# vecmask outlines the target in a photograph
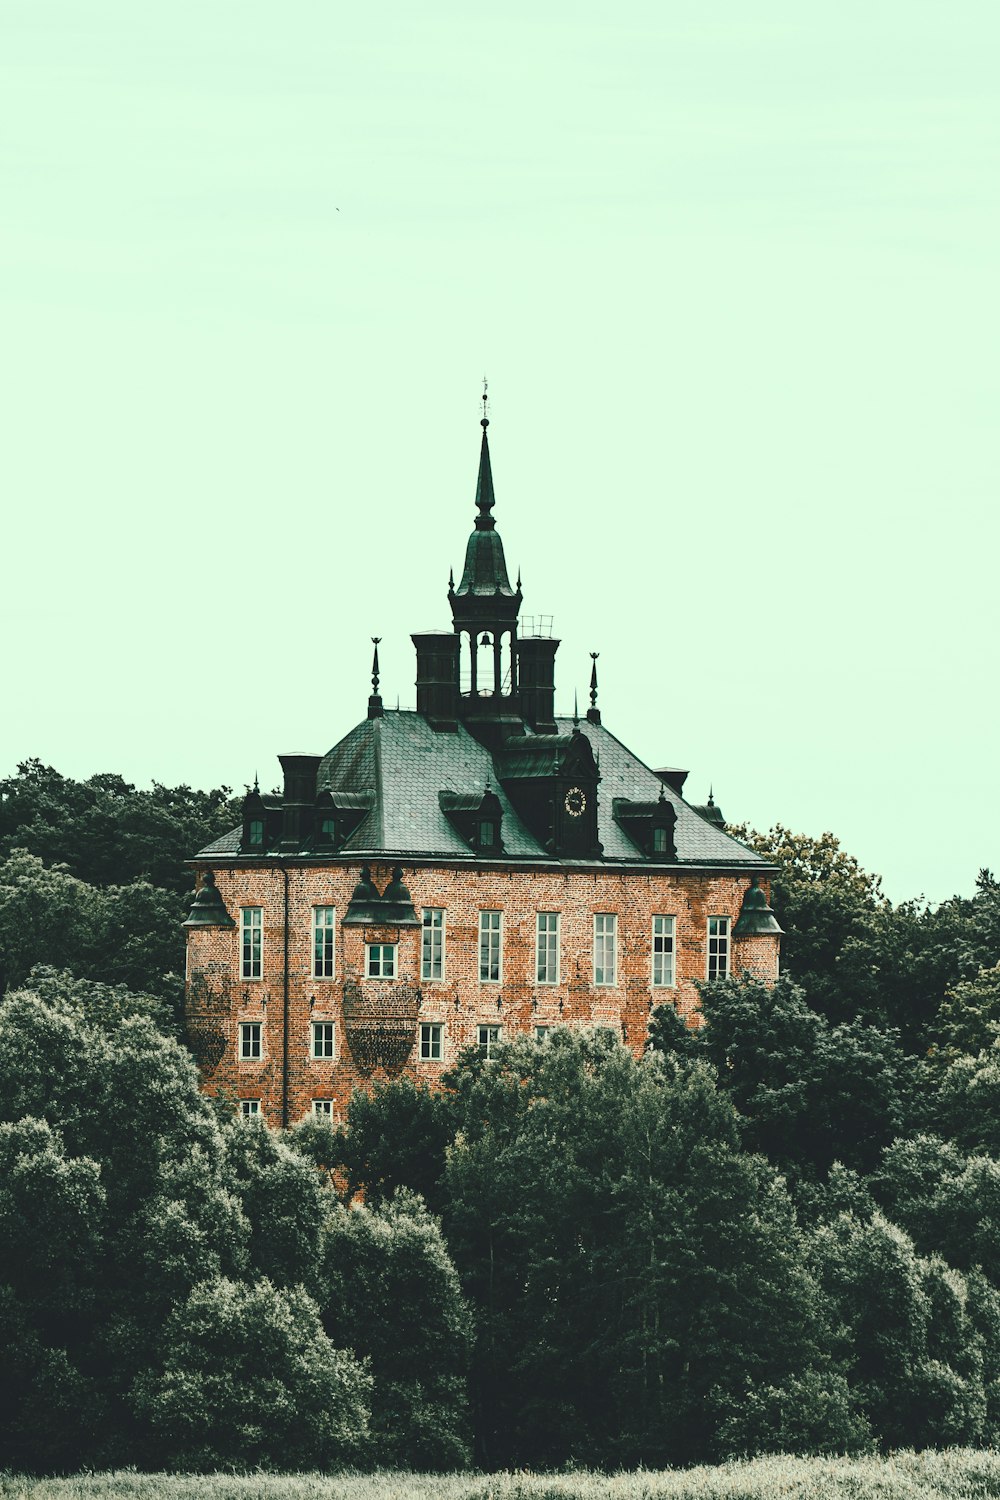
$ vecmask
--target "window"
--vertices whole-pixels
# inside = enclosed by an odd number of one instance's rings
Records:
[[[442,1059],[443,1051],[442,1035],[444,1027],[439,1023],[420,1023],[420,1061],[438,1061]]]
[[[725,979],[729,972],[729,917],[709,917],[707,926],[708,938],[707,976],[710,981]]]
[[[478,827],[478,844],[480,848],[493,848],[496,842],[496,824],[492,821],[480,820]]]
[[[241,978],[246,979],[260,979],[262,975],[262,907],[247,907],[241,909],[241,929],[242,945]]]
[[[333,979],[335,970],[335,908],[331,906],[318,906],[313,908],[313,978]]]
[[[259,1118],[261,1113],[259,1099],[244,1098],[239,1100],[239,1107],[240,1117],[243,1119]]]
[[[497,910],[482,910],[480,916],[479,951],[480,951],[479,970],[480,982],[501,982],[502,912]]]
[[[652,987],[671,987],[675,985],[675,920],[674,916],[654,915],[652,919]]]
[[[655,826],[652,831],[652,853],[666,853],[668,850],[668,830],[662,826]]]
[[[264,839],[264,822],[260,819],[252,819],[249,821],[248,838],[249,847],[258,849],[263,847]]]
[[[612,986],[616,984],[617,938],[617,914],[596,913],[594,919],[594,984],[599,985],[607,985]]]
[[[478,1026],[478,1045],[488,1059],[492,1054],[492,1050],[500,1044],[502,1036],[502,1027],[498,1025],[483,1024]]]
[[[366,965],[366,977],[388,979],[394,979],[396,972],[396,944],[367,944],[366,949],[367,958]]]
[[[320,822],[320,837],[322,842],[331,844],[335,842],[336,830],[336,821],[334,817],[330,816],[323,816]]]
[[[258,1022],[240,1024],[240,1046],[239,1055],[241,1060],[259,1060],[262,1054],[261,1049],[261,1042],[262,1024]]]
[[[311,1058],[316,1059],[333,1059],[335,1055],[335,1022],[311,1022]]]
[[[552,1027],[548,1025],[536,1025],[534,1029],[535,1041],[546,1041],[551,1033]]]
[[[311,1112],[315,1118],[332,1121],[334,1113],[334,1100],[327,1098],[325,1099],[313,1099]]]
[[[559,984],[559,912],[541,912],[537,912],[536,946],[536,979],[539,984]]]
[[[427,981],[442,980],[444,976],[444,909],[436,908],[423,908],[422,920],[421,979]]]

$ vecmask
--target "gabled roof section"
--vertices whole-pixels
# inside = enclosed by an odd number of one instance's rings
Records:
[[[491,753],[460,724],[454,733],[437,734],[422,715],[406,710],[386,710],[384,717],[360,722],[321,760],[317,788],[329,788],[338,803],[370,808],[336,855],[382,861],[438,858],[474,862],[478,857],[461,836],[442,804],[442,792],[453,807],[479,805],[488,786],[502,809],[503,859],[561,863],[527,830],[505,794]],[[661,790],[675,810],[676,864],[766,870],[767,862],[700,815],[602,725],[588,723],[579,727],[600,765],[598,837],[603,845],[603,859],[571,862],[608,865],[646,862],[613,813],[617,797],[639,804],[659,804]],[[573,719],[557,719],[557,735],[527,735],[509,743],[503,755],[523,758],[524,769],[554,760],[573,743]],[[198,858],[239,857],[241,832],[238,828],[203,849]]]

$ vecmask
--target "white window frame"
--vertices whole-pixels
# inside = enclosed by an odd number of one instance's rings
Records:
[[[481,909],[479,915],[479,983],[501,984],[503,979],[503,911],[498,909]]]
[[[503,1026],[496,1023],[480,1023],[477,1027],[477,1045],[487,1058],[491,1057],[493,1049],[501,1044],[503,1039]]]
[[[534,1028],[534,1039],[539,1042],[547,1041],[554,1029],[553,1025],[547,1024],[536,1024]]]
[[[263,1022],[240,1022],[239,1027],[239,1043],[238,1056],[240,1061],[261,1061],[263,1054]]]
[[[618,913],[594,913],[593,928],[593,984],[602,987],[616,987],[618,980]],[[610,943],[610,966],[606,961]],[[606,976],[610,967],[610,977]]]
[[[443,982],[445,978],[445,944],[446,908],[422,908],[421,953],[421,981],[426,982]],[[438,950],[436,960],[434,954],[435,942]],[[433,972],[436,965],[438,972]]]
[[[312,1116],[317,1119],[333,1121],[335,1117],[335,1100],[331,1098],[314,1098],[311,1102],[310,1111]]]
[[[322,980],[331,980],[335,977],[336,965],[336,907],[328,905],[317,905],[312,908],[312,933],[311,942],[312,964],[312,978]]]
[[[312,1060],[325,1061],[332,1061],[336,1059],[336,1023],[328,1020],[312,1020],[310,1024],[310,1050],[309,1055]]]
[[[708,917],[706,929],[706,976],[709,981],[727,979],[730,973],[731,943],[731,923],[729,915],[717,915]]]
[[[259,1098],[241,1098],[239,1101],[240,1118],[243,1120],[261,1118],[261,1102]]]
[[[651,987],[656,988],[676,988],[676,916],[664,914],[653,914],[651,925]]]
[[[241,945],[241,963],[240,967],[241,979],[245,981],[253,981],[263,979],[263,908],[259,906],[241,907],[240,941]]]
[[[444,1030],[443,1023],[437,1022],[422,1022],[419,1029],[418,1040],[418,1053],[420,1062],[438,1062],[443,1060],[444,1050]]]
[[[366,943],[365,977],[371,979],[379,979],[385,981],[394,981],[398,975],[398,943]],[[384,972],[386,952],[391,952],[391,973]],[[378,965],[378,972],[373,972],[373,955],[377,949],[379,954]]]
[[[557,911],[537,911],[536,919],[535,981],[539,985],[556,985],[560,983],[561,914]],[[549,961],[554,955],[554,975]],[[551,921],[553,925],[543,925]]]

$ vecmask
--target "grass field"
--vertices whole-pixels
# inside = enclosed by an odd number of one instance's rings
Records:
[[[434,1476],[391,1474],[197,1476],[144,1474],[128,1471],[41,1480],[0,1474],[0,1500],[124,1500],[800,1500],[839,1500],[843,1497],[876,1497],[881,1500],[969,1500],[1000,1495],[1000,1453],[956,1449],[942,1452],[900,1453],[886,1459],[801,1459],[776,1456],[680,1471],[634,1471],[611,1475],[578,1472],[555,1475],[520,1473]]]

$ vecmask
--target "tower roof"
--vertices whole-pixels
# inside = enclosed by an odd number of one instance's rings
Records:
[[[489,419],[484,417],[481,422],[483,430],[476,498],[476,504],[479,510],[473,531],[468,540],[463,575],[454,593],[455,597],[475,596],[516,598],[516,592],[510,585],[501,538],[496,530],[492,512],[495,501],[487,432]]]

